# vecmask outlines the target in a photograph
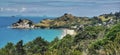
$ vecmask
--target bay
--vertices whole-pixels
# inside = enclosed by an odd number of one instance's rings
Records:
[[[37,37],[41,37],[50,42],[51,41],[56,37],[60,37],[61,36],[63,31],[60,29],[14,29],[8,28],[11,24],[17,21],[21,18],[21,19],[26,18],[31,20],[36,23],[40,22],[40,20],[47,18],[45,17],[0,17],[0,48],[4,46],[9,42],[11,42],[15,44],[20,40],[21,40],[25,41],[23,42],[26,43],[33,40]]]

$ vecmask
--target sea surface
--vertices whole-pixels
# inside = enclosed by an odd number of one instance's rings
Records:
[[[8,42],[12,42],[12,43],[16,44],[18,41],[23,40],[24,43],[26,43],[33,40],[37,37],[41,37],[50,42],[51,41],[56,37],[60,37],[62,34],[63,30],[59,29],[12,29],[8,27],[13,23],[14,23],[20,19],[24,19],[25,18],[31,20],[36,23],[40,22],[40,20],[47,18],[45,17],[0,17],[0,48],[4,47]]]

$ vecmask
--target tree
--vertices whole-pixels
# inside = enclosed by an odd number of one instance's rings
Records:
[[[25,46],[25,48],[26,52],[32,55],[35,54],[40,54],[44,55],[47,49],[48,49],[47,45],[48,47],[49,42],[48,42],[42,38],[40,37],[38,37],[32,41],[27,43]]]
[[[8,43],[7,44],[4,48],[0,49],[0,55],[15,55],[15,51],[14,44],[10,42]]]
[[[19,55],[25,55],[25,50],[23,48],[23,40],[20,40],[16,45],[16,54]]]

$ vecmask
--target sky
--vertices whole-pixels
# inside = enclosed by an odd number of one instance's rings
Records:
[[[120,11],[120,0],[0,0],[0,16],[10,16],[15,15],[30,16],[50,16],[54,17],[63,15],[64,13],[68,13],[72,14],[76,16],[89,16],[87,17],[97,16],[104,13],[109,13],[114,12],[112,13]]]

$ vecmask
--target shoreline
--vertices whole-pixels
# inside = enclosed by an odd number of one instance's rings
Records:
[[[61,29],[62,31],[62,33],[59,38],[61,39],[68,34],[73,36],[77,34],[76,33],[75,30],[66,28],[52,28],[55,29]],[[10,26],[6,27],[8,28],[17,29],[51,29],[49,28],[14,28]]]

